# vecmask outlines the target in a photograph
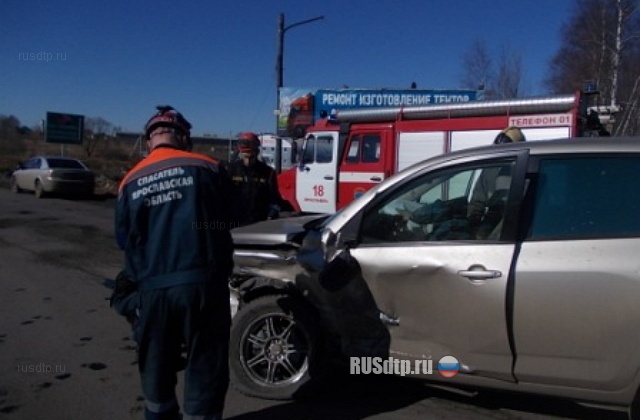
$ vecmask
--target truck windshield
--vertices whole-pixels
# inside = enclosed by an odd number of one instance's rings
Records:
[[[331,134],[316,135],[310,134],[305,141],[302,162],[303,164],[314,163],[330,163],[333,159],[333,143],[334,139]]]

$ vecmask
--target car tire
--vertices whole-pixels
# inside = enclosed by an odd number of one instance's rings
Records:
[[[43,198],[45,194],[45,192],[41,182],[38,180],[35,181],[34,189],[34,193],[36,198]]]
[[[316,384],[320,384],[319,366],[321,361],[318,325],[312,309],[302,299],[286,295],[271,295],[258,298],[246,304],[234,317],[230,340],[230,374],[233,385],[243,394],[260,398],[280,400],[296,398],[304,395]]]
[[[10,182],[10,188],[13,193],[18,193],[22,192],[22,189],[18,186],[17,181],[15,178],[16,177],[11,177]]]

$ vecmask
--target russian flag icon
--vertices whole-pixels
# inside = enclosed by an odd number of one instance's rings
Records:
[[[451,356],[443,356],[439,361],[437,367],[440,375],[446,378],[451,378],[457,375],[459,371],[459,362],[455,357]]]

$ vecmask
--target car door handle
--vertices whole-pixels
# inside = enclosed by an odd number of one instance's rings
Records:
[[[498,278],[502,276],[501,271],[497,270],[487,270],[484,266],[480,265],[473,265],[466,270],[461,270],[457,272],[457,274],[468,279],[473,281],[480,280],[485,280],[489,279]]]
[[[334,178],[334,177],[329,175],[325,175],[324,178],[326,180],[333,180]]]
[[[373,176],[375,177],[371,177],[370,180],[373,181],[379,182],[382,181],[382,178],[377,176]]]

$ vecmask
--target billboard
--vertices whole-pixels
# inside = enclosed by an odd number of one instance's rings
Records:
[[[83,144],[84,124],[84,116],[72,114],[64,113],[47,112],[45,123],[45,142],[49,143],[72,144]]]
[[[469,102],[482,99],[482,91],[472,90],[439,90],[431,89],[427,90],[409,89],[343,89],[281,88],[279,93],[280,97],[280,106],[278,122],[278,135],[297,138],[304,135],[304,130],[323,115],[330,115],[334,112],[341,109],[425,106],[432,105]]]

